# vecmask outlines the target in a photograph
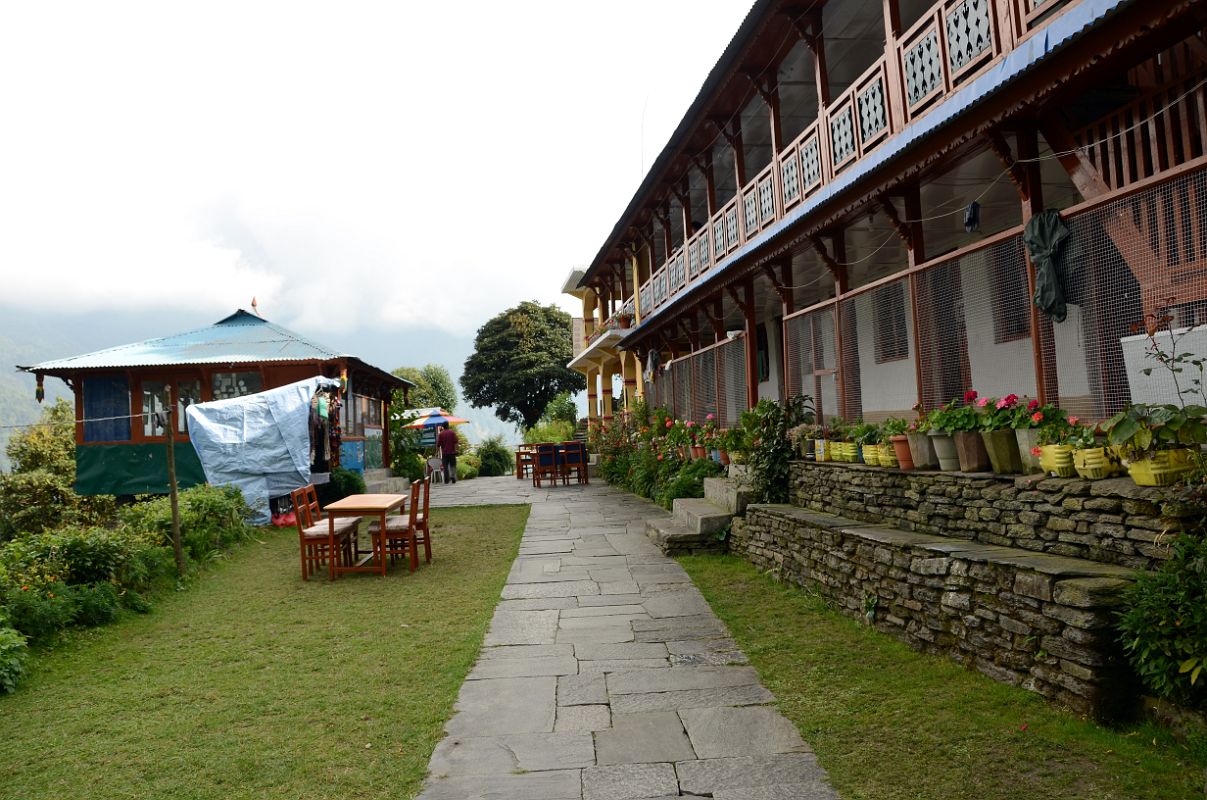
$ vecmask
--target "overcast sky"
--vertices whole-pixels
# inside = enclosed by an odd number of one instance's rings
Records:
[[[558,291],[570,268],[589,263],[749,8],[749,0],[634,0],[531,2],[178,3],[10,2],[0,7],[0,304],[71,312],[181,308],[217,319],[256,296],[263,316],[316,337],[370,327],[388,333],[433,326],[470,337],[487,318],[525,298],[571,305]]]

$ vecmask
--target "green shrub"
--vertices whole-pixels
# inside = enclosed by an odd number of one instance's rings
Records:
[[[478,477],[478,468],[471,462],[464,459],[459,459],[457,465],[456,472],[458,481],[472,479]]]
[[[489,438],[478,445],[477,454],[481,463],[479,474],[484,477],[500,476],[510,473],[514,468],[514,452],[506,447],[500,434]]]
[[[23,583],[19,585],[11,584],[6,587],[0,602],[11,626],[32,640],[47,638],[70,625],[75,613],[75,605],[70,597],[65,595],[63,587]]]
[[[658,493],[657,500],[659,504],[668,509],[672,508],[673,500],[679,498],[704,498],[703,479],[711,477],[716,477],[724,472],[725,468],[710,459],[696,459],[687,463],[679,470],[671,476]]]
[[[206,560],[214,553],[250,537],[252,529],[248,523],[252,513],[237,488],[203,485],[184,490],[179,496],[181,535],[189,557],[195,560]],[[122,525],[132,532],[154,537],[156,543],[171,546],[171,515],[169,497],[158,497],[142,498],[139,502],[121,509],[119,515]]]
[[[529,443],[540,443],[568,441],[573,438],[575,426],[571,423],[561,420],[550,420],[541,422],[524,432],[524,442]]]
[[[90,585],[68,586],[64,593],[67,600],[73,607],[72,624],[84,627],[100,626],[112,622],[117,616],[121,607],[119,591],[112,583],[98,583]]]
[[[330,472],[329,483],[316,486],[321,504],[324,505],[354,494],[363,494],[366,490],[366,486],[363,476],[358,472],[340,467],[337,467]]]
[[[74,493],[73,485],[74,479],[42,469],[0,476],[0,541],[11,539],[21,533],[35,533],[65,525],[103,525],[112,521],[115,514],[114,498],[106,495],[84,497]]]
[[[28,650],[25,636],[0,622],[0,693],[10,693],[14,691],[25,669],[28,658]]]
[[[1155,695],[1192,708],[1207,709],[1207,647],[1207,536],[1200,530],[1194,533],[1184,533],[1173,541],[1172,557],[1155,572],[1141,574],[1124,598],[1125,607],[1119,623],[1123,645],[1132,666],[1147,689]]]
[[[769,399],[761,399],[754,408],[742,413],[742,425],[749,443],[748,460],[752,481],[752,495],[758,502],[783,503],[788,500],[789,461],[794,457],[793,447],[788,435],[788,430],[798,425],[816,421],[810,396],[795,396],[782,404]]]

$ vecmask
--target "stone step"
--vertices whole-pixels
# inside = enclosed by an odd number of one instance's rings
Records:
[[[689,530],[700,534],[711,535],[722,531],[730,524],[733,514],[705,499],[699,498],[678,498],[673,501],[672,510],[675,521]]]
[[[750,492],[738,481],[726,478],[704,478],[704,486],[705,498],[716,506],[734,515],[744,515]]]
[[[390,475],[388,470],[372,470],[366,472],[366,492],[372,494],[403,494],[409,492],[411,483],[407,478]],[[385,472],[384,476],[376,474],[370,477],[370,473],[381,473]]]
[[[725,542],[714,532],[706,533],[691,529],[671,518],[660,518],[646,520],[646,534],[666,556],[707,552],[724,552]]]
[[[374,469],[366,469],[364,472],[364,478],[367,484],[369,483],[382,481],[392,477],[391,471],[387,468],[378,468]]]

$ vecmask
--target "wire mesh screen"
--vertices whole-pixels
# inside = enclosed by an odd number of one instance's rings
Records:
[[[716,355],[715,349],[707,349],[692,357],[692,404],[690,418],[698,423],[704,423],[710,414],[716,415],[716,392],[717,386]]]
[[[901,279],[877,287],[840,302],[838,311],[842,333],[839,369],[843,387],[842,416],[847,419],[862,419],[878,422],[892,416],[909,418],[918,396],[914,348],[911,291],[908,279]]]
[[[747,408],[747,378],[745,340],[739,337],[726,341],[714,348],[718,365],[717,369],[719,377],[717,388],[718,425],[732,428],[738,424],[741,412]]]
[[[670,364],[670,370],[673,383],[673,396],[670,408],[676,418],[682,418],[690,411],[691,403],[691,370],[690,359],[677,359]]]
[[[808,395],[813,398],[819,419],[826,419],[841,414],[838,406],[836,342],[833,307],[788,318],[786,322],[786,329],[788,360],[788,383],[790,396]]]
[[[919,274],[916,280],[923,402],[926,409],[934,408],[971,388],[986,396],[1002,396],[1013,393],[1023,397],[1036,397],[1035,366],[1030,333],[1030,293],[1021,234],[936,265]]]
[[[1200,169],[1131,196],[1073,216],[1066,221],[1070,233],[1058,264],[1065,288],[1069,317],[1062,323],[1051,323],[1053,343],[1044,352],[1049,395],[1072,413],[1094,418],[1109,416],[1129,401],[1150,403],[1205,402],[1201,393],[1194,392],[1187,373],[1172,373],[1145,352],[1154,342],[1167,353],[1207,356],[1207,170]],[[1144,329],[1149,323],[1161,328],[1151,342]]]

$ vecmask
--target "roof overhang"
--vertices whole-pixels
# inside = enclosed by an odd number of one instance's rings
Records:
[[[587,347],[566,366],[572,369],[583,372],[597,370],[618,359],[620,349],[619,345],[625,334],[620,330],[610,329],[602,333]]]

